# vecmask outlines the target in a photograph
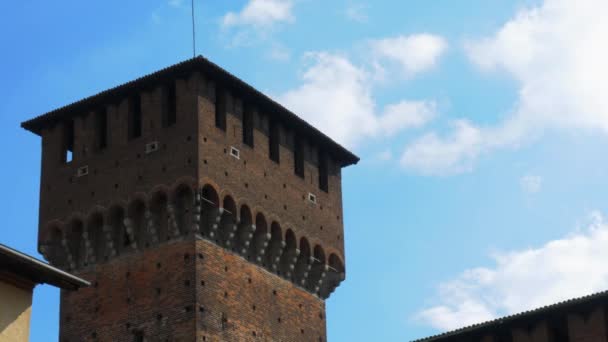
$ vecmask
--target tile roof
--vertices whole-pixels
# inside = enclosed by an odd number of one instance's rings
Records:
[[[36,134],[40,134],[43,127],[49,126],[67,118],[82,114],[98,106],[118,101],[123,97],[142,88],[149,87],[172,78],[186,76],[193,72],[199,71],[238,91],[240,96],[252,100],[269,114],[274,116],[277,120],[282,121],[292,128],[311,138],[320,145],[324,146],[331,155],[343,166],[355,164],[360,160],[357,156],[275,101],[240,79],[202,56],[198,56],[136,79],[65,106],[51,111],[22,123],[22,127]]]
[[[530,321],[537,317],[559,312],[570,311],[574,308],[595,303],[599,301],[608,300],[608,290],[572,299],[571,299],[534,309],[511,315],[480,323],[468,326],[451,331],[415,340],[411,342],[422,342],[439,341],[453,337],[458,337],[473,333],[480,333],[487,330],[497,329],[500,326],[521,321]]]

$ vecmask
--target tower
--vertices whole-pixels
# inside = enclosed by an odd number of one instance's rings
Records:
[[[197,57],[24,122],[22,127],[42,137],[41,179],[38,245],[40,253],[51,263],[90,281],[94,285],[73,293],[61,292],[60,341],[326,341],[325,300],[345,277],[341,188],[341,168],[359,162],[357,157],[277,103],[203,57]]]

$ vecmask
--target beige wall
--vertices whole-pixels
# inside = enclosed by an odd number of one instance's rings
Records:
[[[29,340],[29,328],[31,311],[32,295],[31,291],[25,290],[8,283],[0,281],[0,342],[24,342]]]

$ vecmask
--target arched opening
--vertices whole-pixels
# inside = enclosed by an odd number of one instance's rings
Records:
[[[106,258],[106,242],[105,235],[103,231],[103,216],[99,213],[94,213],[89,219],[87,223],[87,230],[92,248],[94,253],[94,260],[98,263],[104,261]]]
[[[221,220],[220,225],[220,239],[224,245],[228,248],[232,248],[235,235],[237,230],[236,223],[236,216],[237,212],[236,205],[234,201],[231,196],[226,196],[223,201],[223,211]]]
[[[344,263],[342,261],[337,255],[332,253],[329,257],[328,261],[328,265],[329,265],[327,274],[326,279],[320,291],[320,296],[323,298],[327,298],[339,285],[344,279],[345,275]]]
[[[323,249],[319,244],[314,247],[312,265],[311,269],[307,283],[309,290],[313,292],[318,293],[320,288],[324,282],[327,272],[326,272],[328,268],[326,262],[325,253]]]
[[[219,199],[218,195],[216,191],[211,185],[207,184],[202,188],[201,195],[202,208],[201,217],[201,224],[200,229],[203,236],[213,239],[217,239],[216,233],[213,228],[215,224],[219,223],[216,221],[219,209]]]
[[[277,222],[273,221],[271,224],[270,235],[270,239],[267,250],[266,261],[266,265],[274,272],[278,272],[279,263],[285,244],[283,240],[282,231],[280,226]]]
[[[259,263],[263,262],[262,258],[265,252],[268,242],[267,236],[268,232],[266,220],[262,213],[257,213],[255,223],[256,227],[251,245],[250,252],[248,256],[248,260]]]
[[[150,240],[147,231],[147,227],[145,217],[145,203],[140,199],[136,199],[130,203],[128,211],[128,218],[136,241],[137,248],[142,249],[145,247],[149,246]]]
[[[49,229],[49,236],[47,241],[41,245],[45,257],[52,265],[61,268],[67,267],[67,260],[65,251],[62,245],[62,241],[63,237],[60,228],[56,226],[54,226]]]
[[[285,236],[285,245],[284,252],[281,257],[280,268],[279,274],[284,276],[289,279],[291,279],[293,274],[296,263],[300,252],[298,248],[297,241],[295,235],[291,229],[287,229]]]
[[[114,243],[114,247],[117,254],[121,254],[129,250],[132,241],[131,237],[128,233],[124,224],[125,215],[123,208],[119,207],[114,207],[110,210],[108,222],[111,228],[112,235]]]
[[[311,264],[311,253],[310,246],[306,238],[302,237],[299,244],[300,254],[297,261],[295,268],[294,280],[299,286],[304,286],[310,270]]]
[[[168,200],[166,193],[160,191],[155,193],[152,197],[150,205],[151,221],[152,228],[154,227],[157,239],[158,242],[162,242],[170,239],[168,224],[169,219],[167,210]]]
[[[86,248],[85,241],[83,236],[84,228],[82,221],[78,219],[74,219],[68,226],[66,237],[68,249],[70,254],[72,258],[73,266],[76,268],[80,268],[85,264]]]
[[[175,195],[174,205],[175,209],[175,218],[179,232],[182,235],[187,234],[191,229],[193,222],[194,194],[191,188],[186,185],[180,185],[177,189]]]
[[[252,226],[252,216],[251,211],[247,205],[242,205],[240,209],[240,221],[239,221],[236,239],[236,250],[244,256],[247,256],[248,252],[253,236],[254,230]]]

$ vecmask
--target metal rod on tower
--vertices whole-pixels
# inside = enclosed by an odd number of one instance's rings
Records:
[[[191,4],[192,24],[192,34],[193,54],[193,58],[197,57],[196,56],[196,41],[195,32],[196,34],[195,27],[195,13],[194,0],[191,0]]]

